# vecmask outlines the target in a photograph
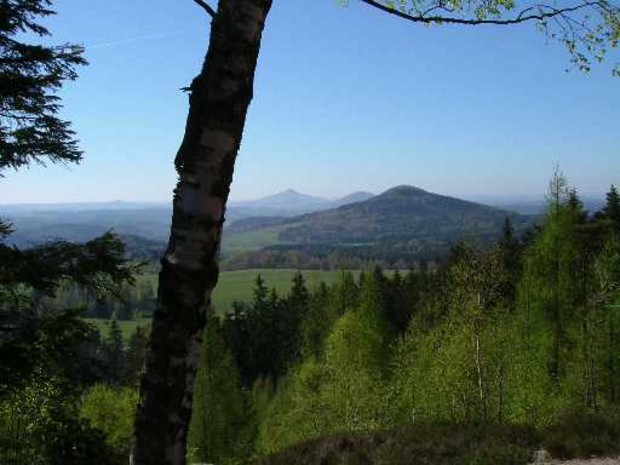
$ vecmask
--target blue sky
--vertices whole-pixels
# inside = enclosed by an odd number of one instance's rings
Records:
[[[411,184],[439,193],[459,196],[540,194],[545,191],[554,164],[558,162],[572,184],[585,194],[601,194],[613,183],[620,184],[620,79],[611,77],[611,64],[620,59],[617,52],[587,76],[577,71],[567,72],[569,57],[559,44],[549,42],[530,25],[510,27],[417,26],[389,16],[353,0],[344,8],[335,0],[276,0],[266,27],[257,76],[255,93],[235,174],[231,197],[237,199],[255,198],[291,187],[309,194],[337,197],[359,189],[378,192],[399,184]],[[0,203],[129,200],[169,200],[176,177],[172,162],[183,133],[188,99],[179,89],[189,83],[200,67],[208,44],[208,17],[190,0],[109,0],[102,2],[63,0],[56,5],[60,15],[47,22],[58,42],[70,41],[85,44],[90,65],[80,70],[80,78],[62,91],[65,104],[64,115],[72,121],[86,155],[81,166],[39,168],[6,173],[0,184]]]

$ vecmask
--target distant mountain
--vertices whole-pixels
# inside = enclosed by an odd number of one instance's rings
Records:
[[[341,198],[335,199],[331,199],[307,195],[291,189],[269,196],[255,200],[243,201],[230,201],[227,210],[227,226],[241,219],[252,218],[285,217],[292,217],[312,212],[325,210],[356,202],[363,201],[373,196],[373,194],[365,192],[356,192]]]
[[[346,205],[365,201],[375,196],[374,194],[367,192],[362,191],[358,191],[341,198],[329,202],[329,208],[337,208]]]
[[[311,210],[325,204],[329,203],[329,199],[302,194],[292,189],[287,190],[273,195],[254,200],[244,201],[234,201],[230,203],[230,207],[279,209],[288,210]]]
[[[468,235],[479,237],[496,235],[500,231],[506,217],[510,217],[516,227],[530,222],[527,217],[481,204],[436,194],[411,186],[398,186],[368,200],[343,206],[335,209],[305,215],[302,220],[290,228],[281,231],[280,236],[281,241],[294,243],[313,242],[363,244],[380,242],[384,240],[409,240],[438,242],[449,242]]]
[[[111,229],[115,232],[126,237],[139,238],[156,243],[166,243],[170,230],[171,208],[170,203],[112,201],[114,202],[88,202],[80,203],[0,205],[0,217],[12,223],[17,231],[9,237],[9,242],[20,247],[26,247],[57,239],[81,242],[92,239]],[[333,200],[302,194],[293,190],[288,190],[277,194],[253,201],[233,202],[227,209],[225,226],[229,226],[237,221],[251,218],[245,228],[250,229],[283,221],[283,219],[360,200],[372,194],[355,193],[341,199]],[[154,244],[149,244],[148,248],[155,248]]]
[[[259,229],[269,227],[290,223],[291,218],[295,218],[306,212],[302,211],[296,215],[277,213],[270,215],[269,214],[244,217],[231,221],[227,231],[237,233],[248,232]],[[317,204],[309,211],[321,211],[328,210],[355,203],[362,202],[374,197],[374,194],[360,191],[353,193],[341,198],[333,200],[322,199],[321,204]],[[291,198],[298,198],[301,196],[312,199],[320,199],[316,197],[305,196],[294,191],[290,190],[272,197],[277,197],[278,200],[292,194]],[[234,205],[231,211],[238,214],[240,207]],[[292,210],[285,210],[290,213]],[[310,206],[310,202],[306,205]]]
[[[363,192],[354,193],[341,199],[331,200],[310,196],[291,190],[239,206],[239,201],[227,209],[227,228],[224,235],[222,251],[224,255],[251,250],[266,249],[307,252],[312,256],[341,252],[370,257],[401,256],[411,259],[422,256],[436,256],[442,254],[451,244],[460,239],[488,241],[497,237],[507,216],[511,219],[517,231],[521,231],[533,222],[533,217],[451,197],[436,194],[411,186],[398,186],[376,196]],[[141,256],[156,256],[163,250],[169,234],[171,210],[168,205],[131,205],[113,202],[88,209],[85,204],[73,204],[69,206],[16,208],[0,211],[1,216],[14,224],[16,232],[8,238],[11,243],[24,247],[51,240],[87,241],[111,229],[128,240],[131,252]]]
[[[248,234],[263,238],[272,238],[272,244],[266,248],[310,251],[312,254],[318,250],[358,250],[376,248],[399,250],[410,255],[427,250],[442,251],[459,239],[463,239],[484,242],[497,238],[501,231],[506,218],[510,218],[517,231],[521,231],[532,223],[531,217],[460,199],[436,194],[411,186],[398,186],[367,200],[349,204],[336,208],[307,214],[291,218],[245,220],[240,225],[234,224],[230,230],[231,234],[224,241],[232,250],[237,246],[236,237],[242,238],[248,244]]]

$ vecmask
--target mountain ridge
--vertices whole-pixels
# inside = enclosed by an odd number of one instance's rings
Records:
[[[287,218],[247,218],[230,226],[225,243],[234,244],[235,234],[246,235],[250,233],[270,239],[272,243],[263,247],[268,250],[321,250],[375,248],[391,248],[404,251],[445,250],[458,240],[469,239],[480,242],[488,242],[498,237],[508,217],[518,232],[523,231],[533,223],[533,217],[466,200],[434,193],[414,186],[400,184],[366,200],[329,209]]]
[[[8,238],[9,243],[22,247],[27,247],[58,239],[79,242],[87,241],[109,230],[113,230],[119,234],[140,237],[149,241],[166,242],[170,233],[171,204],[155,202],[133,202],[117,200],[108,202],[79,202],[65,203],[0,205],[0,217],[14,225],[15,233]],[[356,192],[342,198],[334,200],[308,196],[292,189],[257,200],[268,204],[270,199],[274,199],[281,205],[263,206],[238,206],[234,201],[226,210],[226,226],[249,217],[263,217],[267,218],[296,216],[321,209],[330,209],[337,202],[341,204],[360,199],[360,193]],[[367,197],[373,194],[363,193]],[[290,203],[284,201],[287,196]]]
[[[301,210],[308,209],[312,210],[319,209],[328,209],[354,202],[366,200],[375,195],[371,193],[363,191],[356,191],[345,196],[333,199],[305,194],[291,188],[289,188],[283,191],[257,199],[229,202],[229,208],[264,208],[276,210],[280,209],[288,211]]]

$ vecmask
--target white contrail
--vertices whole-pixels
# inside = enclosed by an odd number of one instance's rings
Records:
[[[108,42],[95,44],[91,45],[86,45],[83,47],[87,50],[102,48],[115,47],[113,46],[123,45],[135,42],[164,38],[178,36],[182,34],[181,32],[168,32],[166,33],[162,33],[146,35],[117,40]]]

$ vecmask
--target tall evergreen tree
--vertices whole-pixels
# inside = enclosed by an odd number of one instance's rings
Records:
[[[354,309],[357,305],[359,294],[359,289],[354,277],[350,271],[342,271],[340,278],[331,288],[330,297],[330,320],[334,322],[348,311]]]
[[[57,115],[61,109],[60,99],[55,93],[67,82],[77,78],[75,67],[85,64],[80,47],[68,44],[57,46],[35,44],[23,39],[29,34],[41,37],[50,35],[49,31],[39,23],[40,19],[54,15],[51,0],[6,0],[0,3],[0,101],[0,173],[7,168],[19,168],[34,162],[43,163],[47,160],[54,162],[79,162],[82,157],[69,122],[63,120]]]
[[[595,346],[599,351],[600,375],[604,399],[611,405],[618,405],[620,401],[620,346],[618,342],[620,329],[620,240],[619,236],[611,235],[594,262],[593,270],[597,286],[596,313],[593,319],[597,324],[598,333],[593,337]]]
[[[124,245],[115,234],[107,233],[86,243],[78,244],[61,241],[49,243],[23,250],[5,243],[13,228],[0,222],[0,320],[9,333],[7,337],[0,338],[0,353],[22,353],[25,357],[16,357],[20,369],[12,371],[11,380],[1,379],[0,385],[24,382],[36,367],[49,365],[60,366],[58,376],[79,374],[65,369],[75,361],[84,361],[72,350],[81,345],[81,352],[90,353],[95,342],[92,336],[93,330],[78,317],[76,309],[56,308],[54,300],[59,290],[66,286],[73,286],[100,299],[115,294],[120,285],[134,282],[133,275],[138,267],[128,262]],[[48,107],[55,97],[37,94],[47,89],[41,82],[35,85],[35,81],[49,79],[53,88],[58,88],[66,79],[57,71],[45,68],[65,66],[68,74],[72,59],[62,65],[63,58],[42,47],[23,45],[12,37],[19,32],[33,31],[39,28],[42,34],[48,33],[35,22],[37,14],[45,16],[53,13],[43,7],[51,5],[50,1],[29,0],[14,0],[0,4],[0,100],[0,171],[6,167],[18,168],[47,155],[53,161],[76,161],[68,153],[74,153],[73,141],[63,137],[68,134],[60,129],[49,132],[49,127],[42,125],[39,136],[29,136],[29,130],[4,127],[15,115],[36,121],[35,117],[24,116],[24,112],[39,111],[53,111]],[[21,66],[28,66],[28,73],[23,76],[6,75],[8,69],[17,74]],[[57,137],[56,143],[42,143],[43,139]],[[25,354],[22,347],[29,344],[33,350]],[[31,139],[38,149],[19,139]],[[92,378],[93,366],[89,366],[87,378]],[[29,98],[19,92],[32,92]],[[35,88],[28,89],[29,79]],[[36,102],[26,102],[31,96]],[[44,118],[53,119],[48,113]],[[52,60],[48,64],[40,61]]]
[[[258,314],[265,312],[269,305],[268,301],[269,297],[269,289],[266,287],[265,282],[260,273],[256,277],[253,290],[252,307],[253,311]]]
[[[299,358],[301,346],[301,324],[308,316],[310,305],[310,295],[305,283],[302,273],[298,271],[293,277],[292,284],[292,288],[287,299],[287,303],[286,314],[280,316],[286,321],[285,333],[283,335],[283,348],[287,354],[288,363]]]
[[[277,308],[279,306],[280,302],[280,298],[277,291],[275,287],[273,287],[270,292],[269,297],[267,302],[267,306],[273,309]]]
[[[275,336],[274,325],[274,316],[269,304],[270,302],[269,291],[260,273],[256,276],[253,292],[253,298],[247,314],[247,326],[249,339],[246,343],[249,349],[249,356],[246,365],[249,369],[249,381],[250,385],[260,374],[268,376],[273,363],[273,352],[268,349],[273,346],[272,340]]]
[[[270,293],[259,273],[255,281],[251,305],[247,306],[243,311],[238,311],[242,308],[237,303],[234,318],[226,321],[226,334],[230,339],[235,358],[239,366],[243,382],[246,387],[251,387],[255,380],[260,377],[277,379],[290,359],[290,344],[287,338],[290,333],[290,313],[273,288]]]
[[[143,370],[147,352],[148,344],[148,330],[138,325],[128,341],[126,353],[126,380],[129,385],[137,385]]]
[[[322,353],[325,339],[330,329],[329,310],[329,290],[326,284],[322,281],[316,290],[311,295],[308,314],[301,325],[301,353],[304,358],[315,357],[319,357]]]
[[[123,336],[119,325],[115,317],[110,320],[108,333],[104,341],[104,349],[109,381],[113,383],[117,383],[123,379],[125,372],[125,356]]]
[[[194,392],[194,408],[190,425],[188,454],[191,462],[226,464],[236,464],[251,456],[251,439],[249,417],[247,409],[247,400],[239,385],[239,377],[233,357],[224,340],[220,320],[211,313],[202,346],[200,362]]]
[[[583,203],[577,192],[576,188],[572,188],[568,190],[568,194],[566,204],[567,209],[569,213],[574,216],[574,221],[579,224],[584,224],[588,218],[588,214],[584,207]]]
[[[399,334],[404,333],[410,320],[412,311],[410,305],[416,305],[410,301],[411,295],[408,296],[406,282],[402,277],[400,272],[396,270],[391,279],[387,279],[384,285],[384,289],[387,308],[387,316],[391,328]]]
[[[253,351],[251,339],[252,332],[249,317],[251,313],[250,305],[235,300],[232,304],[232,311],[225,316],[223,324],[223,334],[227,345],[230,349],[237,364],[242,385],[246,387],[251,387],[254,380],[254,371],[251,364]]]
[[[542,229],[525,253],[523,288],[521,307],[531,314],[530,321],[535,321],[537,314],[543,316],[550,339],[548,343],[548,373],[557,386],[566,385],[565,377],[575,375],[575,370],[570,370],[570,365],[574,360],[576,355],[573,349],[578,341],[578,334],[583,330],[580,323],[584,321],[585,307],[587,297],[583,279],[588,269],[584,269],[581,232],[582,216],[578,201],[569,202],[570,196],[566,181],[557,170],[550,185],[549,206]]]
[[[516,235],[510,218],[506,217],[501,237],[498,245],[502,255],[504,273],[503,293],[507,302],[511,305],[514,303],[516,296],[516,288],[522,269],[522,246]]]
[[[604,217],[609,223],[611,231],[618,236],[620,236],[620,195],[613,184],[606,196],[606,203],[602,211]]]
[[[309,293],[302,273],[298,271],[298,272],[294,274],[292,282],[292,288],[288,298],[288,303],[292,311],[302,320],[307,314],[309,301]]]

